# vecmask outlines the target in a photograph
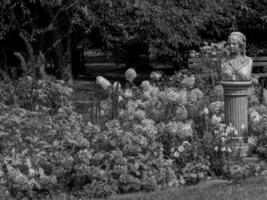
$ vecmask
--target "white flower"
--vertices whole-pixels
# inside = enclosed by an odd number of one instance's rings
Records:
[[[128,89],[126,89],[123,95],[124,95],[125,98],[130,98],[134,95],[133,94],[132,90]]]
[[[34,169],[30,168],[28,172],[28,174],[30,178],[35,176],[35,174],[36,174]]]
[[[256,123],[260,121],[262,117],[260,115],[257,111],[255,111],[251,113],[250,116],[251,120],[255,123]]]
[[[227,150],[230,154],[232,151],[230,147],[228,147]]]
[[[105,116],[106,114],[102,109],[100,112],[100,116]]]
[[[192,137],[193,135],[193,131],[191,125],[192,124],[186,123],[181,127],[183,128],[179,131],[181,131],[181,135],[187,137]]]
[[[174,157],[178,158],[180,154],[178,154],[180,153],[176,151],[175,150]]]
[[[220,101],[217,101],[210,103],[209,108],[211,112],[211,113],[216,114],[220,113],[219,112],[223,107],[223,105],[224,103]]]
[[[206,106],[203,110],[203,114],[204,114],[208,115],[209,113],[209,111],[207,107]]]
[[[238,130],[236,128],[234,131],[234,135],[238,136],[236,135],[238,135]]]
[[[184,176],[180,176],[180,183],[183,185],[185,185],[186,182],[184,178],[182,177]]]
[[[148,92],[150,90],[151,86],[149,82],[150,81],[144,81],[141,83],[141,87],[142,87],[144,92]]]
[[[169,160],[166,160],[166,164],[169,165],[169,166],[173,164],[173,161],[171,159],[167,159]]]
[[[151,97],[155,97],[158,96],[159,92],[159,88],[154,86],[151,86],[149,92],[151,96]]]
[[[177,123],[175,122],[169,122],[166,126],[167,129],[170,133],[175,134],[176,134],[178,130]]]
[[[184,141],[183,144],[183,146],[189,145],[190,146],[191,145],[188,141]]]
[[[227,151],[226,150],[226,147],[222,147],[221,150],[223,152]]]
[[[216,151],[218,151],[218,146],[217,146],[213,149]]]
[[[120,83],[116,81],[117,82],[114,82],[112,87],[114,88],[112,89],[116,91],[117,89],[119,91],[121,88],[121,84]]]
[[[30,82],[34,80],[33,79],[31,76],[26,76],[26,80]]]
[[[219,117],[215,114],[213,115],[211,120],[212,124],[217,125],[222,121],[221,117]]]
[[[178,151],[181,153],[186,149],[181,145],[180,147],[179,145]]]
[[[193,102],[197,102],[202,100],[204,96],[203,92],[199,89],[197,88],[194,89],[189,92],[189,96],[188,98],[193,104]]]
[[[224,131],[223,135],[228,136],[230,132],[231,131],[229,126],[227,126],[225,132]]]
[[[248,143],[254,146],[255,145],[257,140],[256,139],[256,138],[252,136],[248,138]]]
[[[230,132],[234,132],[236,129],[232,124],[232,123],[229,124]]]
[[[162,74],[157,72],[153,72],[150,74],[150,78],[153,80],[159,80],[162,76]]]
[[[28,180],[27,176],[21,173],[19,173],[15,178],[14,176],[14,181],[19,184],[23,185],[27,185],[28,181]]]
[[[195,83],[195,76],[193,75],[189,76],[191,77],[186,77],[182,80],[181,84],[185,86],[185,87],[192,88],[193,88],[193,87]]]
[[[174,102],[181,103],[179,104],[185,105],[187,102],[187,91],[185,90],[175,91],[174,89],[170,88],[168,88],[167,90],[166,88],[165,95],[169,101]]]
[[[138,109],[139,110],[136,110],[135,115],[138,119],[142,119],[141,120],[145,118],[146,113],[142,110]]]
[[[221,140],[223,144],[226,140],[223,136],[221,139]]]
[[[108,80],[101,76],[97,76],[96,79],[96,83],[100,86],[105,90],[107,90],[110,86],[111,88],[111,84]]]
[[[133,68],[129,68],[125,73],[126,80],[127,80],[131,82],[135,79],[137,75],[135,70]]]
[[[144,92],[143,97],[146,99],[150,99],[151,97],[150,92]]]

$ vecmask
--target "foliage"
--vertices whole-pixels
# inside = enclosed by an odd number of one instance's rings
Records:
[[[213,87],[214,96],[209,96],[200,89],[201,85],[196,85],[196,77],[187,71],[182,71],[168,78],[157,72],[151,74],[152,81],[146,80],[139,86],[134,85],[135,71],[129,69],[125,76],[130,80],[124,88],[117,82],[112,84],[102,77],[97,77],[97,84],[102,87],[101,93],[107,93],[101,96],[96,118],[97,123],[85,122],[82,117],[73,111],[69,97],[72,90],[61,81],[41,80],[35,81],[29,76],[19,79],[17,83],[1,82],[0,133],[1,140],[0,151],[2,162],[0,174],[2,188],[15,198],[42,198],[48,194],[53,196],[61,193],[70,194],[76,197],[108,197],[113,194],[128,193],[143,191],[151,191],[185,185],[195,184],[210,177],[223,176],[232,179],[239,179],[260,172],[240,162],[235,147],[236,130],[231,126],[223,125],[224,117],[223,113],[222,90],[218,87]],[[248,134],[255,137],[265,138],[259,128],[263,127],[264,115],[250,109],[250,118],[250,128]],[[263,147],[263,143],[258,142],[258,147]]]
[[[6,71],[10,71],[9,66],[19,65],[13,54],[21,61],[21,55],[29,66],[34,67],[33,63],[37,61],[39,52],[43,52],[46,62],[46,67],[52,69],[57,78],[71,78],[66,73],[72,71],[78,73],[77,52],[84,48],[95,48],[110,49],[117,53],[117,58],[132,66],[137,67],[140,63],[145,66],[163,64],[173,65],[177,69],[185,68],[185,62],[191,49],[196,49],[206,40],[214,42],[225,38],[228,33],[234,30],[244,30],[252,43],[257,40],[256,32],[258,36],[264,35],[266,28],[266,3],[259,3],[260,7],[254,1],[230,0],[224,1],[192,0],[184,2],[171,0],[159,1],[146,0],[116,1],[112,0],[98,1],[90,1],[74,0],[66,1],[21,0],[17,1],[4,1],[0,3],[2,16],[0,21],[1,67]],[[71,70],[69,64],[73,65]]]
[[[174,173],[171,167],[171,161],[164,159],[161,144],[156,141],[156,130],[149,120],[144,120],[142,125],[136,126],[131,131],[127,129],[132,123],[122,124],[117,121],[109,121],[102,130],[90,123],[85,125],[80,116],[73,112],[71,108],[67,105],[61,105],[57,112],[52,115],[44,110],[40,109],[29,111],[22,108],[6,106],[1,103],[1,157],[4,161],[1,170],[2,187],[9,188],[12,195],[18,198],[25,196],[33,197],[37,195],[44,195],[43,192],[47,191],[52,194],[58,191],[71,191],[77,195],[95,196],[102,197],[109,195],[115,192],[130,192],[142,190],[150,191],[168,184],[175,185],[177,181]]]
[[[26,76],[19,79],[15,84],[10,81],[1,81],[1,102],[5,104],[10,105],[15,104],[20,107],[32,111],[46,111],[52,114],[56,113],[61,107],[66,106],[71,106],[69,101],[72,89],[64,85],[64,81],[57,81],[41,80],[35,81],[31,76]]]
[[[266,113],[266,107],[262,105],[260,106],[256,106],[249,109],[249,121],[248,140],[251,146],[251,153],[257,153],[261,158],[266,159],[266,140]]]

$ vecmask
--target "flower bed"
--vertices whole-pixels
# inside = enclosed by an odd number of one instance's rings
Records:
[[[10,82],[1,82],[0,131],[0,158],[2,162],[0,170],[0,181],[2,191],[8,195],[20,199],[24,197],[35,198],[40,198],[61,193],[71,194],[77,197],[107,197],[113,194],[129,193],[141,191],[152,191],[165,188],[177,187],[194,184],[211,177],[221,177],[238,179],[259,173],[262,165],[249,166],[233,155],[233,139],[237,134],[234,127],[223,124],[223,93],[221,85],[217,84],[213,86],[201,85],[206,80],[195,76],[192,72],[184,70],[169,77],[164,76],[156,71],[151,74],[151,80],[143,81],[139,87],[134,84],[134,79],[138,76],[132,68],[126,71],[127,84],[124,88],[117,82],[111,83],[102,77],[97,77],[97,82],[102,88],[101,99],[97,100],[90,109],[93,121],[87,123],[81,116],[74,112],[69,99],[71,91],[63,82],[55,81],[34,81],[29,77],[25,77],[14,84]],[[262,158],[266,158],[265,136],[266,122],[266,108],[258,105],[256,89],[258,85],[254,84],[249,100],[250,104],[248,140],[251,145],[250,152],[259,154]]]

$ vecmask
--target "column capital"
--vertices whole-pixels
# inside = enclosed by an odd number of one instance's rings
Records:
[[[221,83],[224,89],[224,95],[227,96],[247,96],[249,91],[248,92],[248,87],[251,86],[252,82],[253,81],[221,81]]]

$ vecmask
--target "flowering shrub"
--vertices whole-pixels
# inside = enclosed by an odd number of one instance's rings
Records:
[[[248,112],[249,113],[248,118],[249,116],[248,136],[248,142],[250,145],[251,149],[250,149],[252,153],[256,153],[262,158],[266,159],[267,157],[267,150],[266,146],[267,138],[265,132],[266,134],[267,128],[267,119],[266,117],[267,109],[264,105],[260,105],[260,106],[251,107]]]
[[[1,173],[1,180],[2,186],[9,188],[11,187],[16,197],[20,198],[25,192],[29,195],[33,195],[34,191],[53,191],[65,186],[66,182],[61,182],[59,178],[62,175],[66,176],[66,174],[71,168],[71,164],[73,160],[71,152],[68,148],[74,150],[77,146],[80,148],[84,146],[88,146],[88,142],[83,139],[80,132],[78,122],[79,117],[66,108],[61,108],[58,114],[51,116],[44,112],[28,111],[22,108],[12,108],[2,105],[1,110],[1,118],[0,122],[1,128],[1,156],[2,160]]]
[[[34,83],[30,77],[19,80],[18,84],[10,85],[6,83],[1,83],[0,126],[0,158],[2,162],[0,169],[0,184],[15,197],[21,199],[24,195],[34,199],[37,194],[41,195],[45,193],[71,193],[76,196],[97,197],[106,197],[114,193],[124,193],[142,191],[151,191],[160,188],[192,184],[213,175],[239,176],[238,166],[242,167],[242,177],[245,173],[246,166],[242,166],[237,163],[233,166],[231,161],[236,159],[235,151],[237,131],[231,126],[225,126],[224,122],[222,94],[222,88],[219,84],[212,89],[214,96],[209,96],[198,87],[196,76],[187,71],[180,72],[168,78],[156,73],[151,75],[153,80],[144,80],[138,88],[132,83],[136,75],[128,69],[128,80],[131,84],[123,88],[118,82],[112,83],[102,77],[98,77],[96,81],[105,94],[91,110],[97,113],[97,120],[88,123],[79,115],[73,111],[69,97],[71,90],[61,82],[41,81]],[[254,144],[254,152],[260,152],[264,156],[267,152],[263,142],[266,137],[261,131],[265,131],[265,112],[262,108],[254,107],[249,110],[249,142]],[[17,106],[6,105],[12,97],[16,93],[14,102]]]
[[[16,104],[20,107],[29,110],[36,111],[41,110],[49,112],[52,114],[56,113],[59,109],[61,107],[65,106],[70,103],[69,99],[72,91],[72,89],[64,85],[64,81],[55,81],[41,80],[35,81],[29,76],[25,76],[27,77],[20,78],[17,83],[14,84],[10,82],[9,83],[1,82],[0,85],[1,95],[0,99],[2,103],[9,104]]]
[[[223,110],[224,105],[222,99],[223,93],[221,85],[214,87],[215,94],[211,99],[205,98],[205,94],[200,89],[195,87],[195,79],[193,74],[177,73],[166,81],[160,77],[158,82],[146,80],[141,83],[140,88],[135,88],[128,87],[120,92],[121,102],[121,107],[118,119],[121,123],[120,128],[132,131],[137,127],[140,136],[147,131],[140,126],[145,120],[149,125],[149,130],[154,132],[155,140],[161,144],[163,148],[162,150],[164,157],[172,160],[172,167],[180,184],[187,184],[194,183],[213,174],[220,175],[223,173],[223,168],[229,160],[233,158],[232,154],[234,150],[232,140],[236,135],[236,131],[232,126],[228,127],[222,124],[224,119]],[[108,113],[111,108],[108,100],[102,102],[106,105],[102,113]],[[160,83],[164,80],[164,84]],[[102,115],[107,117],[107,114]]]
[[[93,183],[96,184],[101,183],[110,188],[110,192],[132,192],[142,190],[149,191],[165,185],[173,186],[178,184],[177,183],[176,177],[171,167],[173,163],[163,157],[163,150],[160,143],[155,140],[157,131],[152,121],[144,119],[140,125],[128,123],[121,124],[116,120],[107,123],[104,131],[96,132],[91,136],[91,149],[81,151],[77,153],[85,156],[80,157],[80,161],[76,167],[82,175],[87,177],[90,180],[86,187]],[[105,194],[104,188],[98,188],[102,190],[101,195]],[[86,192],[91,192],[87,188]],[[132,125],[131,129],[128,128]]]

